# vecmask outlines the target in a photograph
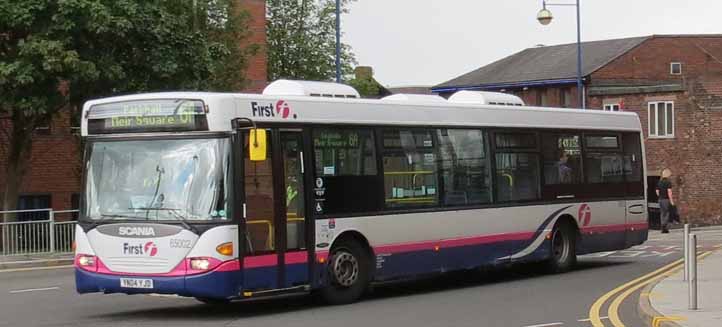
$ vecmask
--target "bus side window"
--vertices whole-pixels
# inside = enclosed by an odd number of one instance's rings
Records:
[[[436,131],[439,142],[439,171],[442,177],[443,189],[443,201],[445,205],[462,205],[485,204],[491,202],[491,186],[490,165],[486,140],[485,132],[478,130],[452,129],[441,129]]]
[[[495,145],[496,151],[495,155],[496,169],[496,192],[499,202],[520,201],[527,201],[539,199],[540,172],[539,171],[539,157],[537,143],[537,137],[535,133],[521,132],[511,133],[504,132],[495,134]]]
[[[642,176],[642,166],[643,162],[640,137],[639,133],[625,133],[623,136],[624,164],[624,172],[627,185],[627,195],[632,196],[644,196],[644,186]]]
[[[581,183],[581,139],[579,135],[566,135],[542,134],[542,149],[545,185],[570,184],[577,184]]]
[[[386,207],[393,208],[432,206],[438,204],[437,165],[436,152],[434,148],[433,134],[428,130],[408,129],[404,130],[383,130],[383,156],[385,203]]]
[[[377,172],[376,150],[373,131],[364,129],[334,128],[322,128],[313,130],[313,137],[315,172],[313,196],[314,196],[314,212],[318,215],[375,212],[380,210],[376,195],[381,189]]]

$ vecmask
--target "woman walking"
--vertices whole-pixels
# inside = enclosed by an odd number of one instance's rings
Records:
[[[656,192],[659,200],[660,212],[660,221],[662,233],[669,233],[668,226],[670,220],[670,216],[671,206],[675,205],[672,189],[672,184],[670,180],[672,173],[670,169],[666,168],[662,172],[660,180],[657,185]]]

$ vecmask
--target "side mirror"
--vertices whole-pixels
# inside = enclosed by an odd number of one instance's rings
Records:
[[[249,136],[249,156],[251,161],[265,161],[267,157],[267,135],[265,129],[251,129]]]

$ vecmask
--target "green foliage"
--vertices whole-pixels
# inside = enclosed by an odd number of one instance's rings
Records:
[[[335,80],[335,48],[336,44],[335,9],[335,0],[267,0],[268,80],[275,80],[281,78],[323,81]],[[342,42],[341,51],[341,60],[342,76],[347,76],[353,73],[352,67],[355,63],[355,59],[350,47]],[[348,13],[348,5],[352,0],[341,0],[342,13]]]
[[[378,96],[381,90],[381,86],[376,80],[372,79],[359,78],[355,78],[348,81],[348,84],[356,89],[362,97],[374,97]]]
[[[236,0],[0,0],[0,117],[10,117],[13,128],[0,130],[9,139],[6,174],[8,179],[4,189],[4,207],[13,208],[32,145],[32,132],[37,126],[47,123],[61,108],[78,106],[88,99],[127,93],[173,90],[237,90],[243,86],[247,58],[258,46],[240,46],[247,35],[246,15],[238,6]]]
[[[19,0],[0,2],[0,95],[0,111],[22,111],[25,116],[41,117],[51,114],[68,103],[78,104],[87,99],[121,93],[167,90],[230,89],[239,87],[249,49],[240,49],[239,43],[245,35],[244,16],[228,14],[237,11],[232,0],[199,0],[195,11],[191,0],[132,1],[128,0]]]

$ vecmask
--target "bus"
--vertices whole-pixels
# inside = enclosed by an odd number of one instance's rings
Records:
[[[342,84],[281,80],[270,84],[262,94],[171,92],[130,95],[88,101],[83,106],[81,132],[86,143],[80,216],[75,236],[75,280],[78,293],[174,294],[213,303],[299,293],[316,293],[332,304],[356,302],[372,283],[415,278],[446,272],[522,262],[540,262],[553,273],[571,270],[580,254],[624,249],[645,242],[648,233],[644,147],[640,119],[634,113],[531,107],[509,94],[462,91],[446,99],[436,96],[400,95],[379,99],[361,99],[355,90]]]

